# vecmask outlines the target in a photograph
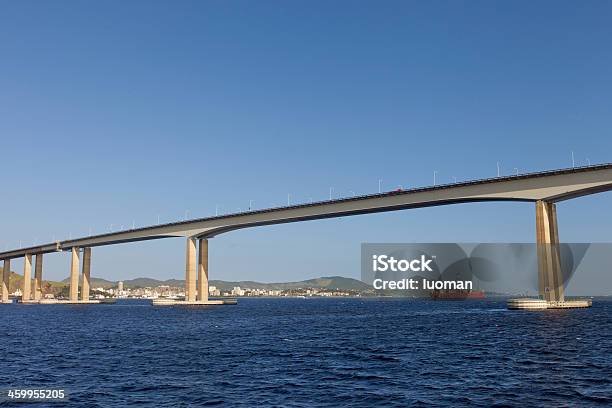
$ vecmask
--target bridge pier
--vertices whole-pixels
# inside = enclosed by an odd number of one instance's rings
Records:
[[[204,238],[199,240],[199,248],[198,271],[198,283],[197,298],[198,302],[208,302],[209,290],[208,267],[208,240]]]
[[[185,287],[185,301],[179,301],[163,298],[154,299],[151,303],[155,306],[162,306],[185,305],[193,306],[216,305],[233,305],[237,304],[236,299],[209,299],[208,258],[208,240],[204,238],[198,240],[197,273],[197,283],[196,280],[196,239],[189,237],[186,243],[186,264]]]
[[[87,247],[83,249],[82,277],[81,300],[85,302],[89,302],[90,290],[90,278],[91,248]]]
[[[536,239],[537,245],[539,294],[545,300],[551,302],[564,302],[564,285],[560,262],[560,254],[556,208],[555,203],[540,200],[536,202]]]
[[[43,253],[38,253],[40,254],[36,254],[35,263],[35,273],[33,283],[33,297],[35,301],[39,301],[42,297],[42,280],[43,258]]]
[[[12,303],[9,299],[9,287],[10,271],[10,267],[11,259],[5,259],[3,264],[2,285],[1,292],[2,296],[1,301],[3,303]]]
[[[79,267],[80,255],[78,247],[72,247],[71,252],[71,259],[70,282],[69,297],[69,301],[74,303],[78,302]]]
[[[538,266],[538,282],[540,299],[520,298],[507,300],[508,309],[529,310],[584,308],[592,307],[591,299],[564,300],[564,280],[560,260],[560,247],[557,222],[556,205],[552,202],[539,199],[536,203],[536,239]]]
[[[186,265],[185,288],[185,302],[196,302],[196,239],[194,238],[188,237],[186,243]]]
[[[31,277],[32,255],[30,254],[25,254],[24,258],[23,281],[23,285],[22,302],[26,302],[30,301],[31,297]]]

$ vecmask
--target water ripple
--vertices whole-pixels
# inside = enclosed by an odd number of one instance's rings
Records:
[[[143,302],[121,302],[115,305],[77,306],[37,306],[3,305],[0,312],[2,373],[0,388],[63,388],[69,391],[69,406],[105,407],[113,405],[169,406],[244,406],[265,405],[295,407],[310,406],[480,406],[609,406],[612,402],[612,301],[596,300],[592,309],[552,312],[508,312],[501,301],[440,302],[386,299],[241,299],[238,306],[199,308],[151,308]]]

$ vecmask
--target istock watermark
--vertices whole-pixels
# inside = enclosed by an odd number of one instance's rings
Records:
[[[534,243],[364,243],[361,248],[361,280],[371,286],[381,296],[396,296],[425,297],[437,299],[464,299],[477,298],[494,295],[537,295],[554,288],[544,287],[539,277],[539,261],[542,253],[558,253],[559,265],[559,285],[567,286],[571,278],[579,268],[585,269],[586,274],[593,274],[606,269],[612,260],[612,244],[564,243],[543,247]]]
[[[471,290],[473,286],[471,281],[450,281],[409,278],[405,278],[397,280],[387,280],[381,277],[378,277],[373,280],[372,285],[375,290],[417,290],[421,289],[430,290]],[[392,255],[382,255],[374,254],[372,257],[372,271],[376,273],[381,272],[434,272],[431,265],[434,261],[434,257],[429,257],[422,253],[420,257],[408,259],[401,258],[397,259]]]

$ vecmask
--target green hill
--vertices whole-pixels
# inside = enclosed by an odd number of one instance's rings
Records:
[[[91,277],[90,282],[90,287],[93,288],[97,288],[101,287],[106,289],[107,288],[117,287],[117,282],[105,280],[105,279],[95,277]],[[69,285],[70,281],[69,277],[61,281],[63,285]]]
[[[18,288],[23,290],[23,275],[19,274],[15,272],[11,271],[9,278],[9,292],[12,293]],[[64,283],[55,281],[43,280],[42,287],[44,292],[48,291],[49,292],[54,292],[61,289],[62,287],[66,286]]]

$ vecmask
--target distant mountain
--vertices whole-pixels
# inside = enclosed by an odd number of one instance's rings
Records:
[[[98,287],[107,288],[117,287],[117,282],[111,281],[106,280],[101,278],[91,277],[90,282],[90,287],[93,288],[100,288]],[[70,278],[67,278],[63,280],[60,282],[68,286],[70,283]]]
[[[234,287],[238,286],[242,288],[278,290],[301,288],[317,288],[330,289],[353,290],[362,290],[370,288],[367,284],[355,279],[337,276],[323,277],[301,281],[291,282],[263,283],[254,281],[234,281],[212,280],[209,283],[210,286],[215,286],[221,290],[230,290]],[[161,280],[151,278],[141,277],[133,279],[123,280],[124,288],[133,288],[154,287],[166,285],[173,287],[184,287],[186,281],[177,279]],[[98,287],[107,288],[117,287],[118,282],[92,277],[90,286],[94,288]],[[67,278],[61,282],[67,285],[71,281]]]
[[[356,279],[336,276],[330,277],[322,277],[301,281],[289,282],[264,283],[252,281],[233,281],[211,280],[209,284],[223,290],[229,290],[236,286],[243,288],[278,290],[305,288],[338,289],[341,290],[364,290],[370,288],[370,286]]]
[[[111,288],[117,286],[117,283],[112,281],[104,280],[106,279],[92,277],[90,280],[90,287],[95,288],[101,288],[99,287],[106,288]]]
[[[364,290],[370,288],[370,286],[356,279],[348,278],[337,276],[331,277],[321,277],[302,281],[290,282],[263,283],[252,281],[233,281],[211,280],[209,284],[223,290],[229,290],[236,286],[243,288],[278,290],[302,288],[315,288],[330,289],[353,290]]]
[[[124,288],[133,288],[150,287],[154,287],[162,285],[169,285],[163,281],[151,278],[141,277],[129,280],[124,280]]]

